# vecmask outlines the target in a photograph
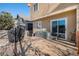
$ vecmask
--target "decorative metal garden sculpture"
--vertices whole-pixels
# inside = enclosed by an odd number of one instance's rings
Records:
[[[17,20],[18,20],[16,24],[14,25],[17,25],[13,27],[15,28],[10,29],[8,32],[8,36],[9,42],[14,43],[14,55],[17,56],[17,42],[21,43],[20,44],[20,48],[22,48],[21,40],[23,39],[25,32],[25,24],[23,23],[23,19],[18,16],[20,15],[17,15]]]

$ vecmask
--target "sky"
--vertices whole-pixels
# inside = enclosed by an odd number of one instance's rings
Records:
[[[17,13],[18,14],[26,16],[30,16],[30,10],[26,3],[0,3],[0,13],[2,11],[6,11],[12,14],[14,18],[15,16],[16,18]]]

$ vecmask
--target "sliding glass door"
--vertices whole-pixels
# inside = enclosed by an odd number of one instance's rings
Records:
[[[65,20],[58,20],[58,37],[63,38],[65,38]]]
[[[51,20],[51,32],[52,36],[59,37],[60,38],[64,38],[65,40],[66,36],[66,18],[63,18],[59,19]]]

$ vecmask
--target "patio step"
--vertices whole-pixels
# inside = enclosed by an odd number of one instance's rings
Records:
[[[78,50],[77,49],[76,45],[75,47],[74,44],[69,42],[58,40],[54,40],[48,39],[49,41],[59,44],[72,49],[74,50]]]
[[[76,45],[77,44],[66,41],[62,40],[58,40],[58,42],[62,42],[62,43],[70,45],[76,47]]]

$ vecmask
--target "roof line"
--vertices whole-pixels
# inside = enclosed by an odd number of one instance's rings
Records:
[[[43,18],[47,17],[58,14],[64,12],[72,10],[77,9],[78,5],[74,5],[76,6],[71,6],[62,10],[56,11],[50,14],[40,17],[39,17],[35,19],[33,19],[33,21]]]

